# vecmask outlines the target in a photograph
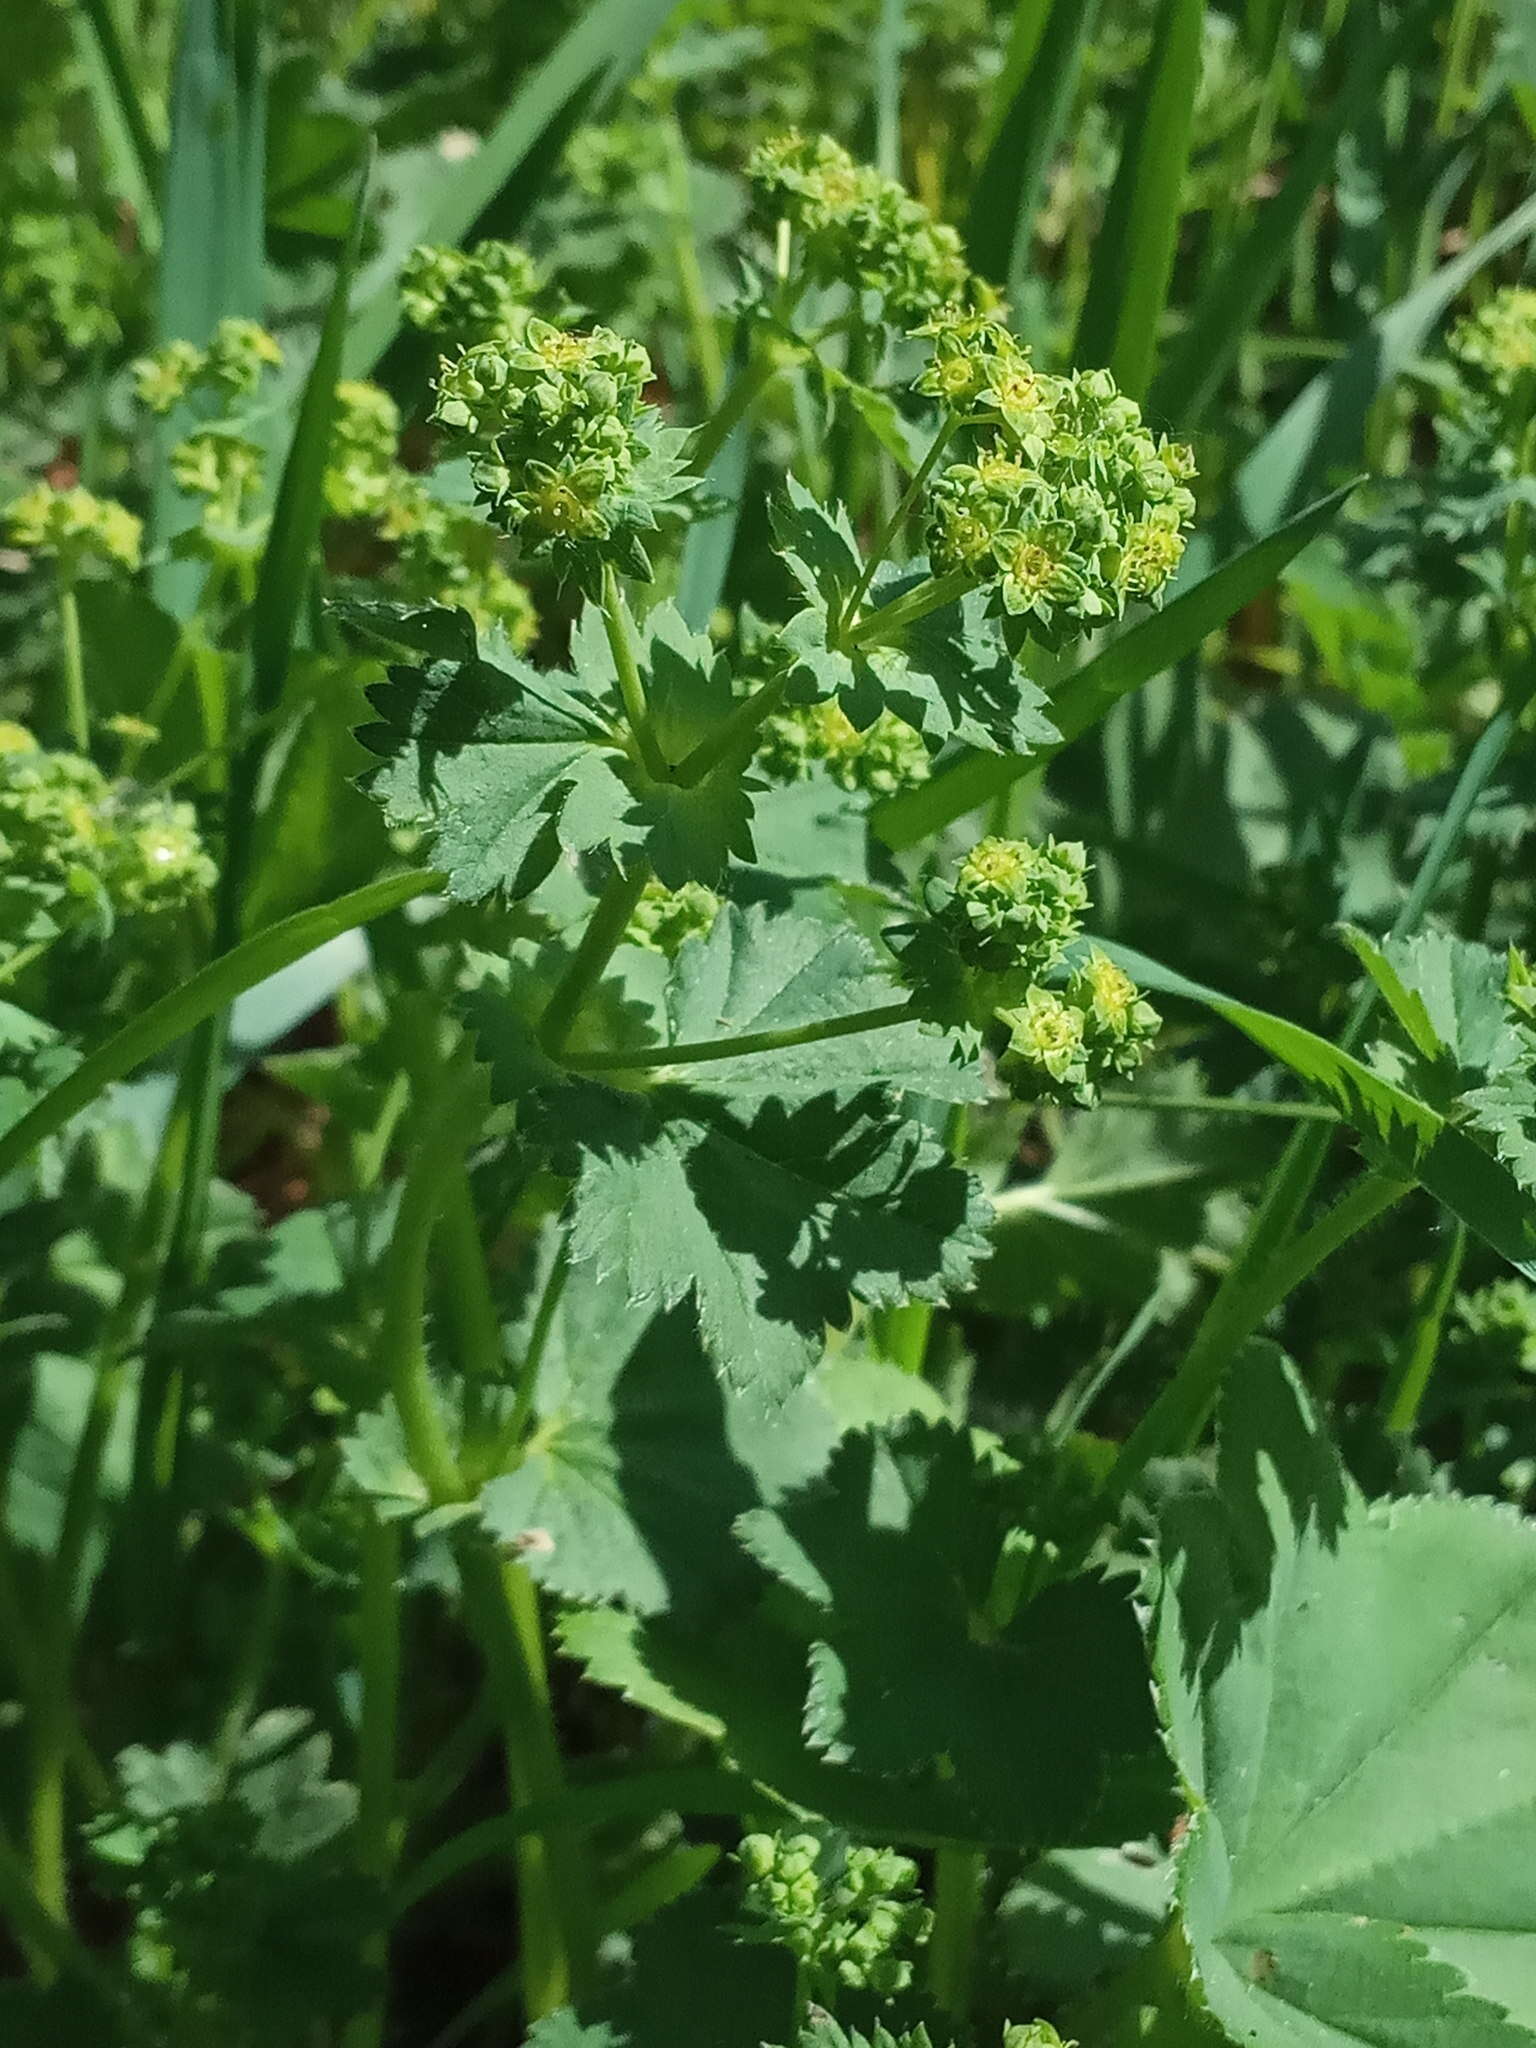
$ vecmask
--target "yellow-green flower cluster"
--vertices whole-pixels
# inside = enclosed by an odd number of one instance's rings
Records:
[[[998,610],[1027,619],[1036,639],[1058,645],[1103,619],[1119,615],[1129,600],[1156,600],[1180,565],[1194,508],[1192,455],[1186,447],[1151,435],[1135,402],[1121,393],[1107,370],[1054,375],[1036,370],[1023,346],[997,321],[950,309],[923,328],[934,346],[917,388],[947,406],[972,442],[970,455],[940,470],[926,493],[926,539],[932,572],[990,586]]]
[[[854,1846],[841,1853],[811,1835],[760,1835],[745,1836],[737,1853],[745,1878],[744,1906],[766,1939],[788,1948],[799,1962],[811,1994],[831,2001],[842,1990],[869,1990],[882,1997],[893,1997],[911,1985],[914,1953],[928,1939],[934,1920],[919,1891],[917,1865],[893,1850]]]
[[[650,574],[639,532],[655,526],[655,506],[687,489],[678,454],[686,435],[662,428],[658,411],[642,397],[653,373],[646,350],[601,326],[580,334],[531,319],[521,341],[477,344],[439,365],[433,418],[466,448],[477,495],[529,554],[548,554],[562,570],[590,577],[604,560],[638,576]]]
[[[31,381],[53,381],[70,358],[117,340],[121,329],[112,305],[124,267],[123,257],[101,226],[78,208],[40,212],[11,208],[0,227],[0,351],[21,377]]]
[[[653,878],[647,882],[625,930],[626,941],[672,958],[687,938],[708,934],[720,909],[720,899],[712,889],[691,880],[672,890]]]
[[[991,973],[1021,972],[1033,978],[1049,973],[1077,933],[1088,900],[1086,852],[1080,843],[1047,839],[1043,844],[992,836],[979,841],[962,860],[952,884],[934,883],[929,889],[929,909],[967,964]]]
[[[5,517],[8,536],[17,546],[57,560],[67,576],[89,563],[131,570],[137,568],[141,559],[142,522],[122,505],[78,487],[61,490],[41,481],[8,506]]]
[[[1463,1346],[1474,1348],[1487,1369],[1503,1378],[1513,1371],[1536,1375],[1536,1288],[1511,1275],[1495,1281],[1473,1293],[1461,1295],[1456,1302],[1455,1323]]]
[[[967,292],[972,284],[957,231],[938,221],[896,181],[854,159],[841,145],[824,135],[808,137],[793,131],[765,142],[753,154],[746,167],[765,215],[788,222],[796,235],[807,273],[818,284],[844,284],[880,295],[888,318],[909,325]]]
[[[407,255],[400,274],[401,305],[410,324],[444,340],[464,345],[517,339],[527,326],[540,282],[534,260],[516,244],[487,240],[470,249],[420,244]]]
[[[764,774],[776,781],[804,780],[819,763],[844,790],[882,797],[928,778],[931,758],[920,734],[893,713],[884,712],[864,731],[856,727],[833,698],[810,706],[793,708],[766,720],[756,764]]]
[[[368,382],[345,379],[337,384],[324,490],[326,509],[338,519],[372,519],[382,516],[401,477],[395,464],[401,425],[399,409],[387,392]]]
[[[204,898],[216,883],[217,869],[204,847],[191,805],[161,797],[119,803],[112,814],[116,829],[115,853],[109,883],[116,906],[122,914],[163,914],[180,910]]]
[[[1069,977],[1063,992],[1032,985],[1019,1006],[999,1010],[998,1019],[1009,1029],[1009,1039],[999,1069],[1016,1091],[1034,1100],[1056,1100],[1091,1106],[1103,1086],[1136,1073],[1160,1027],[1160,1019],[1126,972],[1095,947]]]
[[[221,319],[206,349],[184,340],[172,340],[133,365],[134,388],[141,403],[161,417],[194,395],[206,395],[226,407],[253,396],[267,370],[282,365],[282,350],[273,336],[257,322],[239,317]]]
[[[216,872],[201,843],[191,807],[159,797],[145,797],[110,783],[100,769],[80,755],[42,749],[27,728],[7,723],[0,730],[0,943],[13,943],[90,922],[106,925],[114,915],[153,914],[178,909],[207,894]]]
[[[1048,839],[1043,843],[988,837],[970,849],[951,882],[932,880],[925,891],[929,920],[896,939],[904,974],[921,1014],[952,1029],[983,1033],[999,1022],[1009,1034],[999,1071],[1027,1099],[1091,1104],[1109,1079],[1135,1073],[1159,1028],[1160,1020],[1126,973],[1097,947],[1067,972],[1062,988],[1049,985],[1062,974],[1088,905],[1087,860],[1082,845]]]
[[[1001,2048],[1078,2048],[1078,2042],[1065,2040],[1054,2026],[1044,2020],[1025,2024],[1019,2023],[1005,2024]]]
[[[1523,388],[1530,392],[1536,379],[1536,288],[1513,286],[1499,290],[1478,310],[1462,319],[1451,333],[1449,345],[1465,376],[1506,404]]]
[[[172,448],[168,465],[179,490],[206,499],[215,518],[234,525],[247,498],[260,489],[265,469],[265,455],[260,445],[235,431],[222,427],[207,427],[187,436]]]

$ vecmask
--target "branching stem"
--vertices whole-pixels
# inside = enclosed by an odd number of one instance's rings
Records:
[[[667,780],[669,771],[655,739],[639,668],[634,625],[613,564],[604,562],[602,576],[601,611],[627,719],[647,772],[655,780]]]
[[[564,1063],[575,1070],[592,1072],[633,1071],[688,1065],[784,1050],[884,1028],[914,1020],[917,1014],[905,999],[841,1017],[793,1027],[675,1045],[570,1056]]]

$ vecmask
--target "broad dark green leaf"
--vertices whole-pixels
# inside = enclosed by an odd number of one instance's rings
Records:
[[[823,1095],[798,1105],[744,1102],[739,1118],[678,1086],[638,1095],[577,1078],[543,1060],[504,997],[487,993],[471,999],[470,1014],[499,1099],[518,1103],[520,1129],[550,1147],[556,1167],[574,1180],[569,1215],[571,1257],[617,1279],[629,1302],[659,1311],[693,1300],[708,1356],[727,1385],[771,1405],[785,1400],[821,1354],[826,1326],[847,1323],[851,1296],[876,1308],[912,1300],[942,1301],[966,1284],[985,1248],[985,1205],[976,1186],[921,1126],[906,1120],[877,1092],[846,1098]]]
[[[727,905],[706,936],[689,939],[679,951],[666,993],[668,1040],[674,1043],[703,1043],[749,1033],[797,1029],[899,1002],[905,992],[857,929],[828,921]],[[908,1023],[869,1032],[674,1070],[694,1090],[741,1102],[771,1097],[794,1102],[836,1090],[858,1092],[876,1078],[884,1088],[954,1101],[978,1101],[985,1089],[976,1063],[954,1059],[948,1038]]]
[[[577,1603],[613,1602],[639,1613],[694,1613],[750,1581],[750,1572],[729,1539],[735,1516],[779,1496],[823,1467],[838,1431],[814,1384],[803,1385],[782,1407],[772,1411],[723,1389],[683,1308],[654,1318],[626,1305],[622,1287],[596,1284],[579,1268],[566,1288],[538,1389],[534,1445],[512,1471],[486,1485],[480,1510],[492,1535],[518,1555],[532,1576],[558,1598]]]
[[[846,1437],[823,1479],[743,1518],[740,1535],[766,1574],[759,1603],[694,1631],[670,1618],[603,1632],[589,1643],[592,1675],[669,1714],[680,1699],[684,1721],[711,1716],[738,1767],[783,1795],[857,1831],[892,1839],[1024,1843],[1081,1839],[1096,1817],[1105,1829],[1133,1833],[1158,1824],[1166,1798],[1154,1760],[1150,1714],[1139,1679],[1128,1589],[1089,1576],[1058,1586],[1013,1616],[987,1614],[1003,1546],[1022,1511],[1005,1475],[988,1472],[968,1438],[948,1425],[908,1421],[889,1431]]]

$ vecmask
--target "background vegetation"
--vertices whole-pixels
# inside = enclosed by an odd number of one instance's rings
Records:
[[[1528,1735],[1536,1705],[1536,1062],[1534,649],[1536,8],[1501,0],[11,0],[0,109],[0,1471],[0,2039],[285,2048],[920,2046],[1244,2040],[1266,2048],[1517,2048],[1536,2039],[1536,1862]],[[1052,512],[976,556],[962,534],[1002,450]]]

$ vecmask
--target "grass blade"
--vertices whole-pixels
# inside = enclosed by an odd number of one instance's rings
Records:
[[[1028,269],[1035,220],[1042,198],[1046,177],[1075,96],[1082,58],[1098,13],[1098,0],[1054,0],[1029,65],[1001,114],[994,139],[978,173],[965,228],[966,247],[973,267],[1012,294],[1016,292]]]
[[[515,94],[481,148],[443,177],[441,194],[420,236],[424,241],[457,244],[479,235],[513,233],[520,226],[573,127],[632,73],[679,0],[595,0]],[[367,375],[387,351],[401,327],[398,294],[392,278],[356,311],[348,334],[344,366],[347,375]]]
[[[302,912],[256,934],[212,962],[132,1020],[94,1052],[0,1136],[0,1176],[19,1165],[36,1146],[59,1131],[101,1093],[228,1006],[242,993],[340,934],[366,924],[441,886],[443,878],[434,870],[418,868],[379,880],[325,905]]]
[[[1369,408],[1380,390],[1408,364],[1437,320],[1479,271],[1505,250],[1536,233],[1536,196],[1532,196],[1496,227],[1433,274],[1421,286],[1374,318],[1346,356],[1312,379],[1241,466],[1236,479],[1236,500],[1249,531],[1270,525],[1327,472],[1359,460]]]
[[[1123,390],[1140,399],[1150,380],[1176,252],[1195,98],[1200,81],[1204,0],[1163,0],[1153,51],[1126,137],[1102,229],[1097,240],[1090,284],[1079,322],[1072,360],[1081,366],[1109,366]]]
[[[905,0],[880,0],[879,18],[872,46],[873,91],[875,118],[874,163],[889,177],[901,176],[901,135],[902,49],[905,21]]]
[[[185,0],[173,75],[171,143],[165,166],[163,213],[165,241],[159,276],[158,338],[205,342],[220,318],[233,313],[259,319],[264,308],[264,89],[262,77],[260,8],[255,0]]]
[[[1062,736],[1059,743],[1027,757],[974,753],[929,782],[877,805],[870,818],[876,835],[893,851],[912,845],[1005,790],[1023,775],[1036,771],[1108,713],[1116,702],[1187,655],[1245,605],[1272,585],[1293,557],[1327,527],[1354,484],[1331,493],[1170,600],[1061,682],[1051,696],[1050,713]]]
[[[96,109],[98,126],[115,157],[123,196],[133,209],[140,237],[151,251],[158,247],[161,229],[158,197],[163,175],[160,146],[153,133],[128,51],[114,0],[75,0],[74,15],[78,40],[86,56],[87,80]]]
[[[1186,431],[1215,396],[1232,367],[1244,339],[1257,324],[1288,263],[1294,237],[1315,195],[1330,173],[1340,140],[1355,122],[1368,117],[1377,106],[1386,74],[1411,55],[1431,19],[1420,5],[1389,35],[1381,30],[1373,9],[1351,11],[1345,18],[1342,76],[1317,108],[1278,193],[1254,213],[1246,233],[1203,288],[1182,339],[1152,387],[1148,404],[1155,416]]]
[[[186,339],[202,345],[225,315],[261,317],[264,307],[264,199],[265,107],[260,0],[184,0],[172,82],[170,145],[165,164],[156,327],[158,340]],[[188,424],[180,414],[161,429],[151,512],[151,534],[159,547],[195,521],[196,509],[174,486],[165,458]],[[189,617],[200,578],[194,564],[166,560],[157,566],[152,584],[157,602],[177,617]]]
[[[362,239],[371,156],[358,179],[350,230],[339,261],[319,345],[307,379],[276,496],[269,535],[262,559],[251,617],[251,718],[260,720],[278,706],[317,548],[324,509],[323,485],[331,435],[335,394],[347,329],[351,287]]]
[[[1355,1056],[1301,1026],[1194,981],[1129,948],[1107,941],[1106,948],[1146,989],[1202,1004],[1231,1024],[1311,1086],[1326,1094],[1363,1139],[1369,1157],[1406,1178],[1415,1179],[1527,1278],[1536,1278],[1536,1210],[1506,1164],[1435,1110],[1362,1063]]]

